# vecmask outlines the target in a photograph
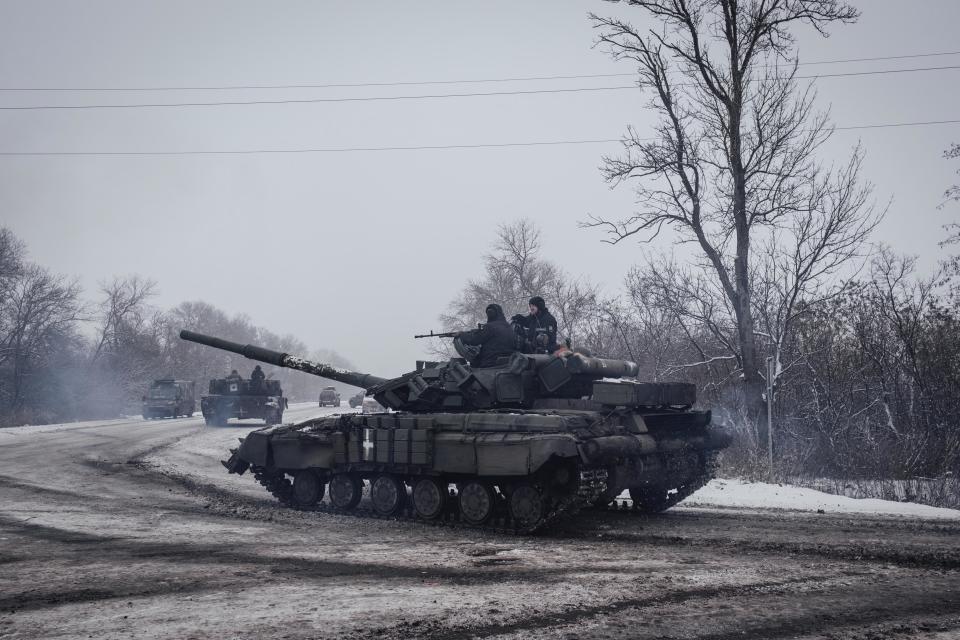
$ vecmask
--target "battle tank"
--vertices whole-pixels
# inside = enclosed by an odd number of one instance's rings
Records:
[[[633,362],[592,357],[572,352],[556,355],[511,354],[492,367],[477,368],[456,357],[447,362],[418,362],[415,370],[393,379],[349,371],[251,345],[243,345],[183,330],[180,338],[239,354],[251,359],[312,374],[362,388],[389,412],[324,416],[296,424],[274,426],[251,432],[223,463],[229,472],[243,475],[247,470],[284,505],[299,509],[448,522],[517,533],[531,533],[587,507],[608,505],[622,492],[628,489],[635,510],[652,513],[668,509],[709,481],[717,452],[731,443],[727,430],[711,424],[711,412],[694,410],[695,386],[687,383],[646,383],[625,379],[637,376],[638,366]],[[360,505],[365,485],[369,484],[369,507]]]

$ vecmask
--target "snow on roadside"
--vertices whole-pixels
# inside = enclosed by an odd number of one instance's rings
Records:
[[[941,508],[913,503],[899,502],[877,499],[858,499],[825,493],[812,489],[787,485],[748,482],[738,479],[715,479],[682,502],[677,508],[690,507],[729,507],[763,509],[780,509],[832,513],[849,513],[931,519],[960,520],[960,510]]]

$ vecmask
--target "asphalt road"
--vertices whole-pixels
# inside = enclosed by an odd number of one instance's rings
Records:
[[[151,421],[133,420],[0,430],[0,638],[437,638],[833,638],[960,638],[960,524],[953,522],[730,509],[676,509],[653,518],[617,513],[588,513],[548,535],[520,538],[416,524],[284,511],[248,477],[228,476],[219,464],[217,455],[257,423],[223,428],[204,427],[200,418]],[[284,418],[296,419],[333,410],[294,406]]]

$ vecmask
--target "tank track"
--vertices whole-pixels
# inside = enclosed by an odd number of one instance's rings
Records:
[[[326,502],[311,506],[299,505],[292,500],[292,483],[283,473],[270,471],[262,467],[250,467],[255,479],[275,497],[285,507],[300,511],[324,513],[371,519],[413,522],[436,526],[462,528],[509,535],[531,535],[567,517],[572,517],[582,509],[594,503],[606,487],[607,471],[603,469],[581,470],[578,491],[555,504],[553,508],[536,523],[525,527],[521,526],[508,516],[498,513],[488,524],[474,525],[461,520],[459,510],[449,504],[443,516],[433,519],[427,519],[419,516],[408,502],[401,513],[389,516],[380,514],[362,503],[353,509],[340,509]]]
[[[603,506],[594,505],[593,510],[612,511],[644,515],[661,512],[674,506],[694,493],[705,485],[716,476],[716,472],[719,466],[718,452],[712,451],[705,455],[704,463],[698,474],[694,476],[686,483],[676,488],[676,492],[668,495],[663,502],[655,509],[645,509],[636,504],[629,498],[615,498],[610,504]]]

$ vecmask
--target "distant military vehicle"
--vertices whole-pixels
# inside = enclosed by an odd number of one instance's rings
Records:
[[[372,397],[364,397],[360,406],[362,414],[369,414],[386,412],[388,410],[384,407]]]
[[[268,379],[258,381],[234,377],[221,378],[209,381],[209,394],[201,397],[201,409],[207,425],[225,426],[230,419],[262,419],[268,425],[280,424],[283,413],[288,403],[283,394],[279,381]]]
[[[591,357],[572,352],[559,355],[513,353],[493,367],[472,367],[459,357],[445,363],[419,362],[415,370],[394,379],[353,372],[254,346],[234,343],[184,330],[179,337],[278,366],[295,369],[365,389],[376,401],[395,412],[322,416],[301,423],[252,431],[224,464],[230,473],[244,474],[247,470],[284,505],[301,509],[427,520],[456,520],[473,527],[492,527],[499,531],[530,533],[576,513],[583,507],[609,505],[623,490],[629,490],[635,510],[649,513],[668,509],[698,489],[712,477],[716,453],[732,441],[727,430],[711,425],[711,412],[694,410],[695,386],[682,383],[648,383],[626,380],[639,372],[634,362]],[[360,504],[368,482],[369,508]]]
[[[336,388],[333,386],[326,386],[321,391],[319,395],[319,406],[322,407],[326,406],[339,407],[341,402],[340,395]]]
[[[349,406],[353,408],[361,407],[365,397],[366,391],[360,391],[348,400]]]
[[[195,392],[195,385],[193,381],[166,379],[158,379],[152,383],[147,393],[142,398],[142,414],[144,419],[149,419],[167,417],[190,416],[196,411]]]

